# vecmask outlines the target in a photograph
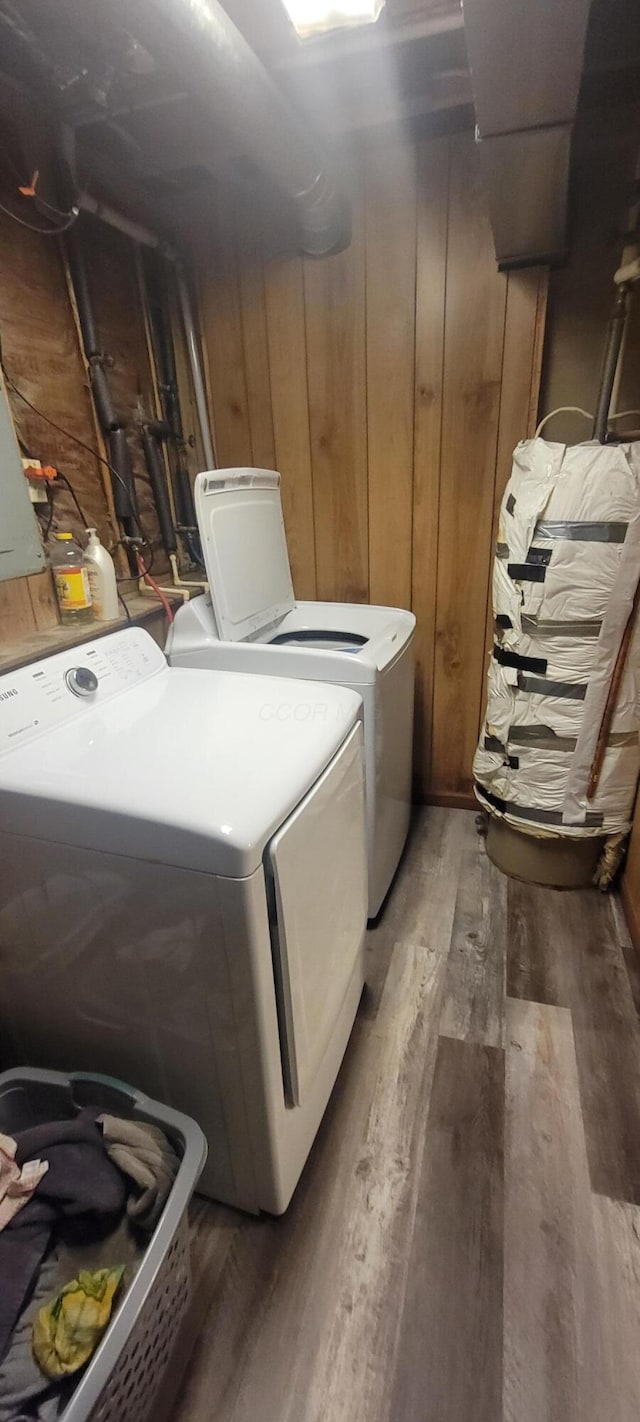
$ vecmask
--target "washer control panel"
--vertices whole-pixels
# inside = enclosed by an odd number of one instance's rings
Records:
[[[65,680],[68,687],[76,696],[89,697],[97,690],[99,683],[96,674],[89,666],[77,666],[68,670],[65,675]]]
[[[160,674],[168,674],[166,659],[154,640],[142,628],[128,628],[0,676],[0,754],[5,753],[79,716],[101,707],[109,700]]]

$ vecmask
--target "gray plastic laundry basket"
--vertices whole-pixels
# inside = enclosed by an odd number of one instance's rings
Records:
[[[182,1161],[170,1195],[135,1276],[92,1359],[62,1413],[58,1422],[144,1422],[162,1378],[191,1296],[190,1253],[187,1208],[205,1162],[207,1150],[204,1134],[192,1119],[149,1098],[113,1078],[88,1074],[67,1075],[57,1072],[24,1068],[0,1074],[0,1131],[12,1134],[38,1123],[71,1116],[84,1105],[95,1105],[107,1112],[159,1126],[170,1139]]]

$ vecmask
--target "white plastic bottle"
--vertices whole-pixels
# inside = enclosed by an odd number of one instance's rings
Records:
[[[118,598],[115,568],[111,556],[101,543],[96,528],[88,528],[89,540],[85,550],[85,557],[91,591],[93,609],[95,618],[101,621],[109,621],[118,618]]]

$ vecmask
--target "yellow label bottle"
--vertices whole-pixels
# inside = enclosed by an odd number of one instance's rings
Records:
[[[54,534],[51,556],[51,562],[61,622],[67,625],[91,623],[94,617],[88,571],[83,551],[70,533],[64,532]]]

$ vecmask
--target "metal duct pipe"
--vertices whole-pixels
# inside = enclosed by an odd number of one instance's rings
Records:
[[[216,128],[222,127],[234,136],[244,153],[266,172],[292,204],[298,216],[301,250],[318,257],[345,248],[352,237],[348,207],[333,177],[327,158],[299,115],[292,108],[218,0],[135,0],[102,0],[106,17],[112,22],[116,14],[126,30],[183,82],[187,91],[197,97]]]
[[[216,461],[200,354],[199,345],[192,312],[190,295],[187,280],[183,270],[178,264],[176,271],[178,293],[191,370],[206,467],[210,470],[216,468]]]

